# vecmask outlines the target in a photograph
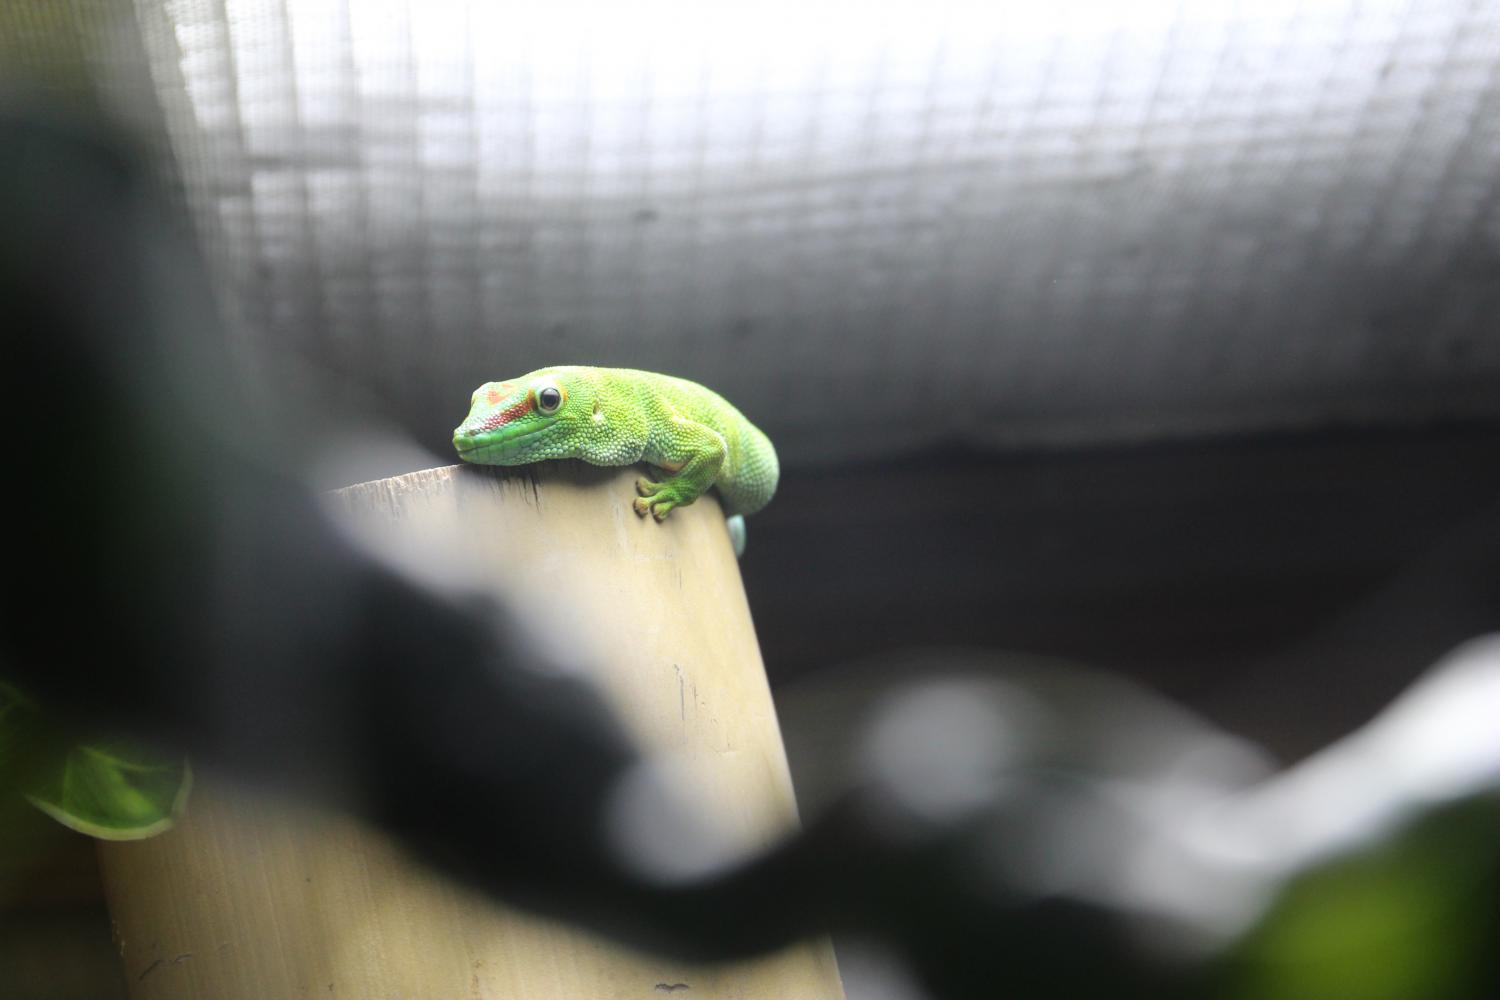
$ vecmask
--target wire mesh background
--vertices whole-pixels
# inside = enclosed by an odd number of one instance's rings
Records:
[[[135,0],[128,28],[138,36],[181,179],[228,311],[248,344],[311,362],[328,388],[366,391],[426,444],[441,449],[475,384],[552,363],[620,364],[688,375],[717,387],[770,432],[790,464],[958,441],[985,446],[1134,439],[1249,429],[1493,414],[1500,409],[1500,2],[1368,2],[951,4],[545,5],[391,0]]]

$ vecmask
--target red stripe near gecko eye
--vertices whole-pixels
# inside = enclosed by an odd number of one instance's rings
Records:
[[[521,401],[497,413],[493,414],[484,421],[481,430],[492,430],[509,422],[531,411],[533,404],[529,393]]]

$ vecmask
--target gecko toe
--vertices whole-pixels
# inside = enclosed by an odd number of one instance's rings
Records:
[[[633,500],[632,507],[641,516],[651,515],[659,522],[664,520],[673,508],[682,504],[682,498],[670,489],[659,488],[648,493],[643,491],[643,495]]]

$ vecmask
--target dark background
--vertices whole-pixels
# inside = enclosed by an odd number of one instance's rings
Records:
[[[1119,671],[1196,708],[1291,761],[1355,727],[1452,646],[1500,624],[1500,433],[1479,424],[1376,431],[1347,429],[1122,448],[1092,448],[985,456],[959,452],[790,475],[776,503],[752,521],[752,544],[742,564],[772,682],[788,682],[826,665],[903,646],[971,647],[1049,655]]]

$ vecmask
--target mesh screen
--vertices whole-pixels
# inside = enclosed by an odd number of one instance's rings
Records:
[[[133,18],[179,174],[229,313],[246,344],[310,362],[324,387],[365,391],[433,448],[443,447],[475,384],[554,362],[629,365],[688,375],[719,388],[769,431],[790,463],[962,441],[983,446],[1135,439],[1230,430],[1489,414],[1500,408],[1500,2],[1365,2],[946,4],[516,4],[397,0],[135,0]]]

